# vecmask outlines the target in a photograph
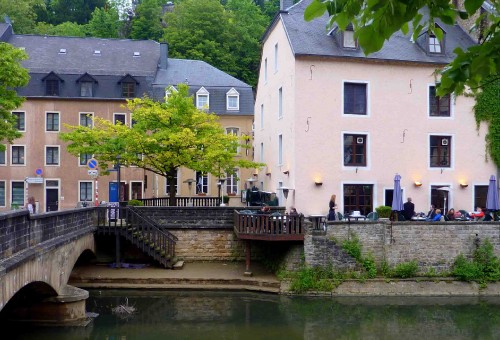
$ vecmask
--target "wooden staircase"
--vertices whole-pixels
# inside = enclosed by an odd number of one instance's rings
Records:
[[[161,229],[156,222],[134,207],[98,207],[98,234],[118,235],[124,237],[156,261],[166,268],[173,269],[177,261],[175,257],[175,244],[178,238],[169,232]]]

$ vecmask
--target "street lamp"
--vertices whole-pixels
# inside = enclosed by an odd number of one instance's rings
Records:
[[[223,196],[224,198],[222,187],[225,181],[225,179],[220,177],[217,184],[219,193],[219,198],[221,201],[220,206],[225,206],[225,203],[223,201]]]
[[[121,156],[119,155],[116,156],[117,164],[116,162],[117,172],[117,183],[118,205],[119,207],[121,196],[120,179],[120,166],[121,168],[120,162]]]

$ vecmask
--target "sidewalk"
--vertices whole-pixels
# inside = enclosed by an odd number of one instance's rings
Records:
[[[244,276],[245,268],[245,262],[185,262],[183,268],[178,270],[166,269],[155,267],[148,267],[136,269],[128,268],[112,268],[102,265],[88,265],[73,268],[68,284],[81,288],[140,289],[198,289],[221,290],[249,290],[276,293],[280,293],[280,283],[274,274],[267,272],[260,264],[253,262],[251,266],[253,277]]]

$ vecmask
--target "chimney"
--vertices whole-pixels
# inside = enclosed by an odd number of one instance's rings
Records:
[[[160,45],[160,63],[159,65],[160,69],[165,69],[167,68],[168,54],[168,44],[165,42],[161,42]]]
[[[288,9],[289,7],[293,6],[294,2],[293,0],[280,0],[280,10],[284,11]]]

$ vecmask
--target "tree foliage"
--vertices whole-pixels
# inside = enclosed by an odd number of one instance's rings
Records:
[[[98,117],[94,117],[94,127],[66,126],[71,131],[59,134],[62,140],[69,142],[68,151],[74,155],[85,154],[93,154],[99,161],[102,169],[106,169],[116,161],[116,157],[120,154],[120,162],[125,166],[136,166],[167,178],[168,182],[173,183],[178,168],[184,167],[205,173],[211,173],[218,177],[234,172],[234,168],[255,168],[261,164],[235,158],[238,147],[246,147],[237,137],[226,133],[218,121],[218,116],[199,110],[194,106],[193,99],[189,94],[187,84],[178,84],[177,91],[173,91],[166,102],[158,102],[147,98],[128,100],[127,105],[133,117],[133,126],[115,125],[109,121]],[[171,204],[175,203],[175,186],[171,186]]]
[[[37,24],[33,33],[41,35],[61,36],[86,37],[86,29],[85,25],[80,25],[76,23],[66,22],[54,26],[54,25],[42,22]]]
[[[4,21],[4,16],[7,15],[12,22],[14,31],[18,33],[31,33],[35,26],[37,17],[36,10],[38,8],[45,8],[44,0],[0,0],[0,20]]]
[[[15,139],[22,136],[15,127],[16,117],[11,114],[11,110],[18,108],[23,102],[24,98],[18,96],[15,89],[26,85],[29,80],[29,75],[27,70],[21,66],[21,61],[28,58],[25,52],[6,43],[0,42],[0,141],[6,141],[10,143]],[[0,142],[0,151],[5,150],[5,146]]]
[[[493,2],[490,11],[480,11],[483,0],[464,0],[464,10],[457,9],[454,1],[434,0],[391,0],[387,1],[379,0],[364,1],[354,0],[313,0],[306,10],[304,16],[307,21],[322,16],[326,11],[330,16],[330,25],[337,24],[343,31],[351,22],[360,46],[366,54],[380,50],[385,42],[396,32],[400,30],[407,34],[411,23],[414,41],[425,29],[435,34],[438,39],[442,39],[443,33],[439,27],[435,26],[435,19],[439,18],[443,23],[453,25],[459,19],[477,17],[475,28],[483,27],[483,38],[480,45],[476,45],[464,50],[458,47],[454,50],[456,57],[453,61],[440,71],[441,79],[437,89],[438,96],[454,92],[460,94],[469,88],[476,91],[480,88],[484,80],[490,76],[498,77],[498,71],[500,67],[500,5],[499,1]],[[426,6],[429,14],[428,19],[423,19],[422,10]]]
[[[119,33],[120,27],[119,14],[117,8],[113,6],[106,8],[96,8],[92,14],[92,16],[87,26],[87,32],[90,36],[94,37],[105,38],[119,38]]]
[[[35,9],[37,14],[38,22],[45,22],[49,24],[56,25],[66,22],[73,22],[82,25],[88,23],[94,10],[97,8],[102,8],[107,4],[106,0],[45,0],[45,6],[40,6]],[[21,2],[26,0],[17,0]]]
[[[161,38],[163,29],[161,20],[162,14],[162,8],[163,0],[143,0],[137,7],[135,11],[135,16],[132,22],[131,33],[131,39],[149,39],[158,41]]]

